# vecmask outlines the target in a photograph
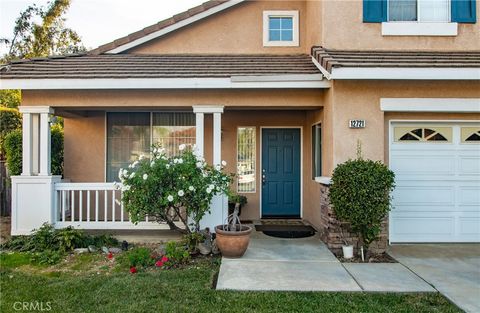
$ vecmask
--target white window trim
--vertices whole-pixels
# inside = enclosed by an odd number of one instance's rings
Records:
[[[276,11],[263,11],[263,46],[266,47],[295,47],[299,46],[299,12],[295,10],[285,11],[280,11],[274,10]],[[293,41],[269,41],[269,17],[292,17],[293,31]]]
[[[446,1],[448,21],[426,21],[418,20],[421,10],[420,1],[417,1],[417,21],[390,21],[382,23],[382,36],[458,36],[458,24],[450,22],[451,15],[450,0]],[[389,19],[390,15],[389,10],[389,4],[387,4],[387,18]]]
[[[458,25],[456,22],[450,23],[452,22],[382,22],[382,36],[458,36]]]

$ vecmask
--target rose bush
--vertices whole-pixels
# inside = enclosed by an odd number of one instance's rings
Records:
[[[222,172],[226,162],[215,167],[208,165],[203,157],[199,157],[193,152],[194,147],[180,145],[180,155],[170,157],[165,154],[165,150],[157,146],[152,148],[150,157],[141,156],[125,169],[120,169],[119,178],[121,182],[118,186],[123,190],[122,201],[125,208],[130,215],[132,222],[137,223],[147,216],[156,218],[156,221],[167,223],[171,229],[189,233],[199,230],[199,222],[210,209],[210,204],[214,195],[223,193],[230,194],[229,187],[232,181],[233,175]],[[178,219],[183,223],[184,228],[179,227],[174,223]]]

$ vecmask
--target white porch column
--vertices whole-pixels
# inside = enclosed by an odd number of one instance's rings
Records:
[[[23,113],[22,137],[22,173],[21,175],[25,176],[29,176],[33,174],[32,169],[32,140],[33,136],[32,131],[32,117],[31,113]],[[22,112],[21,108],[19,112]]]
[[[40,163],[40,168],[39,175],[46,176],[51,175],[51,132],[50,128],[49,117],[50,113],[40,113],[40,151],[39,155]]]
[[[204,157],[204,113],[200,112],[195,112],[195,108],[194,110],[196,117],[196,154],[200,157]]]
[[[60,182],[61,176],[51,176],[51,146],[49,117],[53,112],[52,108],[45,106],[22,106],[18,109],[23,115],[22,158],[23,156],[22,168],[22,176],[12,176],[12,216],[11,235],[17,235],[30,234],[31,231],[40,227],[45,222],[53,224],[56,222],[55,183]]]
[[[221,115],[224,110],[224,106],[202,105],[197,106],[193,106],[193,110],[196,115],[196,143],[197,147],[203,156],[204,150],[204,114],[213,114],[213,165],[221,165]],[[213,232],[215,226],[223,224],[228,214],[228,200],[225,195],[218,195],[213,197],[211,205],[211,213],[204,216],[200,223],[200,227],[203,229],[207,227]]]

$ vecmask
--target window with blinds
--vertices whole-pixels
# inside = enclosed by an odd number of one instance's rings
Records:
[[[179,153],[178,147],[182,144],[194,144],[196,131],[194,114],[190,112],[136,112],[120,113],[112,112],[107,114],[107,147],[106,178],[107,182],[118,181],[118,172],[120,168],[125,168],[142,154],[148,156],[150,152],[150,148],[152,144],[159,144],[166,150],[166,154],[172,156]]]
[[[238,180],[237,191],[240,193],[254,193],[256,190],[256,127],[239,127],[237,130],[237,170]]]

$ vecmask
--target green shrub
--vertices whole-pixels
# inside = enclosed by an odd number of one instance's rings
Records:
[[[150,249],[143,247],[136,247],[118,256],[117,260],[121,265],[126,266],[133,267],[131,266],[138,267],[142,267],[144,268],[149,266],[153,266],[155,263],[155,259],[152,255],[152,251]]]
[[[61,251],[48,249],[40,252],[37,252],[32,255],[31,262],[35,264],[44,265],[52,265],[56,264],[60,262],[64,255]]]
[[[183,239],[188,250],[188,251],[192,252],[196,250],[198,244],[204,241],[205,239],[205,235],[201,233],[197,232],[193,232],[189,234],[188,234],[183,237]]]
[[[7,165],[10,175],[20,175],[22,171],[22,131],[18,129],[11,132],[6,136],[4,144],[7,162]],[[53,125],[51,131],[51,167],[53,175],[63,175],[64,149],[64,140],[63,129],[58,125]]]
[[[65,228],[56,230],[54,233],[55,240],[58,245],[58,249],[61,251],[67,252],[71,251],[76,248],[84,247],[88,247],[88,239],[82,230],[75,229],[70,226]]]
[[[214,167],[207,164],[204,159],[193,154],[193,149],[183,144],[179,146],[179,154],[175,156],[166,156],[164,148],[153,148],[150,157],[142,155],[125,169],[120,169],[119,178],[122,183],[122,200],[126,209],[130,215],[132,222],[137,223],[147,215],[155,217],[158,222],[166,222],[171,229],[189,233],[194,229],[198,231],[200,227],[200,221],[206,213],[210,211],[210,206],[213,196],[221,193],[230,194],[229,186],[232,180],[232,176],[223,172],[223,166],[227,163]],[[176,224],[176,218],[180,219],[184,227],[180,228]],[[185,215],[189,216],[188,220]]]
[[[350,223],[352,230],[359,235],[360,240],[368,250],[370,243],[377,239],[381,229],[381,223],[387,215],[391,208],[391,198],[390,194],[394,187],[394,173],[386,166],[379,161],[365,160],[360,158],[346,162],[337,166],[334,171],[332,177],[332,184],[329,195],[331,203],[336,216],[339,220]]]
[[[185,245],[183,243],[174,241],[168,241],[165,247],[165,256],[170,260],[167,262],[171,265],[178,264],[182,264],[188,262],[190,258],[190,254],[187,249]]]
[[[3,145],[4,146],[8,170],[10,175],[14,176],[15,175],[20,175],[22,171],[22,130],[15,130],[6,135]]]
[[[88,235],[85,246],[92,245],[97,247],[101,247],[105,246],[107,247],[118,246],[119,244],[118,240],[110,235],[108,234],[101,234],[103,235],[89,236]]]
[[[20,128],[21,128],[21,124],[22,120],[21,115],[17,109],[2,107],[0,105],[0,155],[5,155],[4,141],[7,135],[11,132]]]
[[[8,108],[12,108],[17,109],[21,102],[21,90],[16,89],[7,89],[5,90],[0,90],[0,106]]]

